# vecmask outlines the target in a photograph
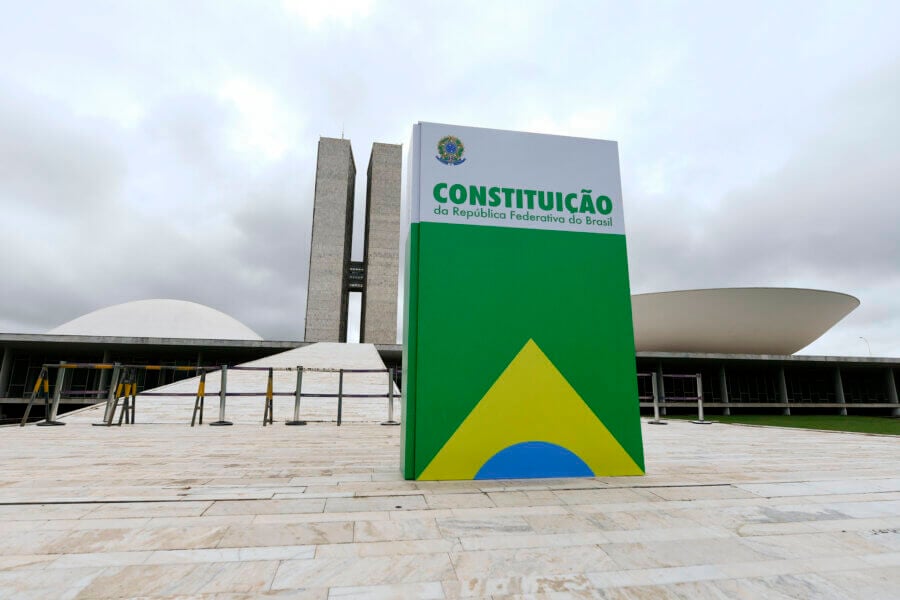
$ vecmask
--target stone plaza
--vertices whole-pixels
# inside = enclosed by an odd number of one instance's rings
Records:
[[[190,427],[191,397],[138,397],[135,425],[96,427],[104,408],[95,406],[64,416],[66,427],[5,428],[0,485],[0,598],[110,598],[133,597],[249,598],[262,597],[307,598],[895,598],[900,585],[900,446],[896,437],[671,421],[665,426],[643,425],[647,472],[643,477],[571,479],[420,482],[403,480],[398,468],[400,428],[380,425],[387,412],[384,399],[345,399],[347,417],[340,428],[335,425],[333,400],[305,407],[306,427],[284,427],[291,399],[276,398],[275,423],[262,428],[263,398],[238,397],[227,401],[232,427]],[[374,347],[359,345],[347,365],[378,364]],[[380,378],[347,384],[350,391],[386,388]],[[258,389],[260,382],[235,378],[228,389]],[[305,349],[304,363],[315,363],[316,344]],[[291,364],[299,358],[286,353],[278,364]],[[207,402],[209,421],[215,416],[216,401]]]

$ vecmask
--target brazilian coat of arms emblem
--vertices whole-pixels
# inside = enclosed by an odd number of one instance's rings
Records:
[[[437,147],[439,153],[436,157],[438,161],[448,165],[458,165],[466,161],[462,156],[465,149],[461,140],[454,136],[445,136],[439,140]]]

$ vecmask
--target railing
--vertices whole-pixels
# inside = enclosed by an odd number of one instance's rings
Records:
[[[289,425],[305,425],[306,421],[300,420],[301,401],[302,397],[313,398],[337,398],[336,424],[341,427],[343,412],[343,402],[345,398],[386,398],[388,402],[388,418],[381,425],[400,425],[394,418],[394,369],[338,369],[305,367],[301,366],[276,368],[270,367],[230,367],[224,366],[220,369],[221,375],[219,395],[219,409],[218,420],[209,424],[215,426],[228,426],[234,424],[226,419],[226,399],[230,396],[260,396],[257,392],[227,392],[227,375],[229,370],[252,370],[268,372],[263,421],[263,426],[273,423],[273,401],[275,396],[294,396],[293,418],[284,424]],[[344,374],[385,373],[388,377],[388,390],[387,394],[348,393],[344,392]],[[327,373],[339,373],[337,393],[311,393],[302,391],[304,373],[310,372]],[[297,375],[294,392],[277,393],[273,391],[273,371],[296,371]],[[198,385],[191,425],[202,424],[205,399],[205,371]],[[162,392],[158,395],[168,395]]]
[[[285,425],[305,425],[306,421],[301,420],[301,398],[337,398],[336,424],[342,425],[344,398],[388,398],[387,420],[382,425],[399,425],[394,416],[394,384],[399,372],[394,369],[340,369],[305,367],[287,367],[134,365],[114,363],[76,363],[62,362],[57,364],[44,364],[30,394],[20,425],[25,425],[34,406],[43,400],[45,418],[36,424],[40,426],[65,425],[57,417],[67,371],[81,368],[113,371],[102,422],[94,425],[135,424],[137,396],[191,397],[195,399],[191,425],[202,424],[206,395],[206,381],[209,373],[220,371],[219,410],[218,420],[208,424],[216,426],[232,425],[225,415],[227,397],[264,397],[263,426],[274,423],[274,397],[281,396],[294,398],[293,416]],[[811,402],[744,402],[738,401],[704,402],[702,374],[637,373],[639,385],[642,380],[650,379],[651,395],[638,395],[639,408],[653,408],[652,424],[666,424],[661,419],[667,408],[697,408],[697,418],[694,423],[709,423],[705,419],[705,408],[831,408],[847,404]],[[201,374],[197,392],[142,392],[138,394],[137,374],[139,370],[193,372]],[[383,373],[388,375],[388,392],[384,394],[344,393],[344,375],[355,373]],[[229,371],[264,371],[268,374],[265,392],[227,392],[227,375]],[[319,393],[303,392],[304,373],[338,373],[337,393]],[[276,371],[297,372],[296,384],[292,392],[275,392],[273,378]],[[666,382],[694,380],[694,387],[681,385],[682,395],[666,395]],[[854,408],[892,408],[899,413],[896,403],[852,403]],[[51,400],[49,381],[49,369],[57,369],[56,380]],[[696,394],[683,393],[686,386],[691,393],[696,389]],[[89,393],[102,393],[98,389]]]
[[[56,420],[67,371],[77,369],[112,370],[112,378],[108,392],[103,424],[111,426],[115,410],[110,411],[111,406],[117,405],[119,400],[123,400],[123,408],[119,420],[119,425],[123,420],[128,424],[133,424],[137,391],[136,371],[140,369],[150,371],[170,370],[175,371],[197,371],[208,367],[192,366],[150,365],[131,365],[116,363],[83,363],[62,362],[55,364],[44,364],[34,385],[20,423],[20,427],[26,425],[32,406],[43,397],[45,412],[45,420],[36,424],[40,426],[54,425],[59,426],[66,424]],[[49,397],[49,371],[52,367],[58,369],[52,402]],[[93,390],[89,393],[103,393],[103,390]],[[88,393],[82,390],[81,395]]]
[[[197,392],[141,392],[142,397],[195,397],[191,423],[192,427],[203,422],[207,374],[220,371],[219,408],[218,419],[208,425],[227,426],[234,424],[226,419],[226,397],[265,397],[262,425],[274,424],[274,399],[277,395],[294,397],[293,416],[285,425],[306,425],[306,421],[300,420],[301,398],[337,398],[336,426],[342,425],[344,398],[384,398],[388,399],[387,418],[381,425],[399,425],[394,416],[394,391],[395,369],[339,369],[304,367],[200,366],[126,365],[116,363],[72,363],[62,362],[58,364],[44,364],[34,387],[20,424],[25,425],[32,408],[40,399],[44,399],[45,417],[38,425],[66,425],[56,420],[66,371],[79,368],[113,370],[102,421],[93,425],[109,426],[135,423],[137,391],[137,370],[167,370],[200,372]],[[384,394],[360,393],[345,393],[344,388],[344,375],[360,373],[383,373],[387,375],[388,391]],[[266,388],[264,392],[228,392],[228,371],[258,371],[267,373]],[[302,391],[304,372],[338,373],[338,393],[311,393]],[[290,392],[274,392],[274,375],[276,371],[297,373],[295,389]],[[57,379],[52,401],[49,396],[49,383],[48,374],[50,368],[58,368]],[[120,416],[115,419],[117,410]]]
[[[779,401],[761,401],[729,400],[724,381],[720,384],[722,391],[721,401],[707,401],[703,393],[702,375],[698,373],[687,374],[638,373],[638,384],[644,393],[638,396],[640,409],[653,408],[653,419],[648,422],[654,424],[665,424],[660,419],[660,414],[665,416],[667,408],[696,409],[698,414],[697,422],[706,423],[704,416],[706,409],[722,409],[727,416],[732,409],[776,409],[790,415],[790,409],[838,409],[845,415],[848,408],[857,409],[890,409],[896,417],[900,415],[893,378],[889,377],[888,402],[847,402],[839,399],[843,397],[843,391],[837,394],[839,401],[800,401],[790,399],[783,383]],[[692,380],[696,381],[695,388],[689,387],[688,394],[684,392],[686,386],[681,386],[681,395],[667,395],[666,389],[671,389],[676,381]],[[653,394],[646,395],[647,388],[647,377]],[[690,393],[696,389],[696,394]]]
[[[692,374],[671,374],[637,373],[639,381],[642,377],[649,377],[651,382],[652,396],[639,396],[639,404],[641,408],[652,406],[654,413],[654,418],[648,423],[663,425],[667,423],[660,418],[660,405],[661,401],[665,406],[678,407],[696,407],[698,411],[698,418],[691,422],[699,424],[707,424],[711,422],[704,419],[702,376],[700,373]],[[697,395],[665,396],[665,379],[676,380],[695,380]],[[648,404],[647,400],[652,400]]]

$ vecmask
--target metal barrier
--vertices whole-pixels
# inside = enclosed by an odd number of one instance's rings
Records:
[[[51,417],[51,412],[49,394],[48,368],[43,366],[33,388],[21,420],[20,426],[25,426],[32,407],[39,396],[43,395],[44,401],[44,414],[45,420],[38,425],[51,424],[64,425],[64,423],[54,421]]]
[[[76,363],[64,362],[44,364],[31,393],[19,426],[24,426],[36,401],[43,395],[45,408],[45,419],[36,425],[43,426],[61,426],[66,424],[57,420],[59,407],[68,370],[80,369],[111,370],[112,374],[102,422],[93,424],[100,426],[111,426],[120,400],[124,403],[117,424],[133,424],[136,412],[137,380],[136,370],[160,371],[164,370],[179,371],[197,371],[205,368],[197,366],[147,365],[123,365],[119,363]],[[52,400],[49,397],[49,371],[52,367],[58,370]],[[74,393],[78,395],[89,395],[103,393],[103,390],[83,390]],[[148,393],[144,395],[172,395]]]
[[[652,400],[654,415],[653,419],[648,421],[649,424],[661,425],[665,425],[668,423],[660,419],[659,392],[657,381],[657,375],[654,373],[638,373],[637,375],[639,382],[642,377],[649,377],[651,383],[652,395],[648,397],[639,395],[639,402],[642,400]]]
[[[137,386],[135,369],[131,368],[126,368],[122,381],[116,383],[116,391],[112,398],[111,404],[108,402],[104,417],[104,422],[94,425],[100,425],[111,426],[113,422],[116,410],[120,399],[123,401],[117,425],[122,425],[124,419],[125,424],[134,424],[136,405],[136,400]]]
[[[201,374],[194,406],[191,423],[191,427],[195,426],[195,423],[199,412],[199,424],[202,425],[203,419],[203,408],[205,396],[205,387],[206,373],[204,370]]]
[[[393,408],[394,400],[394,378],[395,372],[393,368],[387,369],[345,369],[313,368],[298,366],[297,386],[295,392],[295,409],[293,421],[285,422],[289,425],[298,424],[300,403],[303,396],[310,398],[338,398],[336,421],[337,426],[341,426],[343,413],[343,398],[388,398],[388,419],[381,425],[399,425],[400,423],[394,420]],[[388,394],[350,394],[344,393],[344,375],[355,373],[384,373],[388,375]],[[336,394],[302,393],[302,373],[304,372],[338,373],[338,390]]]
[[[263,426],[274,423],[274,396],[290,396],[294,398],[293,416],[291,420],[286,421],[284,425],[295,426],[307,425],[307,421],[300,420],[302,398],[337,398],[336,425],[341,426],[343,419],[343,406],[345,398],[387,398],[389,403],[388,410],[388,418],[382,425],[400,425],[394,418],[394,369],[341,369],[306,367],[232,367],[222,366],[221,371],[221,380],[219,394],[219,419],[209,425],[218,426],[228,426],[234,424],[226,419],[226,397],[250,396],[255,397],[263,395],[255,392],[227,392],[227,374],[229,370],[266,371],[267,375],[263,420]],[[383,373],[388,375],[388,392],[384,394],[353,394],[344,392],[344,374]],[[304,380],[303,374],[308,372],[327,373],[338,373],[338,393],[303,393],[302,388]],[[274,392],[274,371],[297,371],[295,391],[278,393]],[[205,371],[199,383],[191,425],[195,425],[195,418],[199,415],[199,423],[202,424],[203,405],[205,396]],[[162,393],[158,395],[173,395]]]
[[[66,425],[56,419],[66,372],[71,369],[108,369],[112,371],[111,379],[101,422],[92,425],[103,426],[134,424],[136,419],[137,375],[138,370],[167,370],[200,372],[197,393],[167,392],[140,392],[145,397],[163,397],[194,396],[194,403],[190,426],[203,425],[207,375],[218,370],[220,374],[219,405],[218,419],[208,425],[217,426],[229,426],[234,424],[226,419],[227,397],[264,397],[263,426],[274,424],[274,396],[290,396],[294,398],[293,418],[284,424],[294,426],[307,424],[300,416],[302,398],[337,398],[336,425],[342,425],[344,400],[355,398],[384,398],[388,399],[387,418],[381,425],[400,425],[394,417],[395,386],[395,369],[339,369],[308,367],[198,366],[135,365],[114,363],[62,363],[56,364],[44,364],[35,385],[20,425],[25,425],[32,406],[44,396],[45,420],[38,425]],[[385,394],[363,393],[344,393],[344,375],[361,373],[383,373],[387,375],[388,390]],[[265,392],[228,392],[228,371],[263,371],[267,373]],[[303,393],[304,372],[338,373],[338,393]],[[278,393],[274,391],[274,375],[276,371],[297,372],[296,385],[294,391]],[[49,397],[49,383],[48,374],[50,368],[58,368],[57,379],[52,401]]]
[[[651,379],[652,397],[639,396],[640,406],[645,408],[646,404],[641,400],[652,400],[652,405],[654,412],[654,418],[647,423],[653,424],[667,424],[660,419],[660,404],[675,407],[697,407],[698,413],[698,418],[690,422],[698,424],[709,424],[713,422],[704,419],[704,411],[702,377],[701,373],[687,374],[638,373],[638,378],[647,377]],[[665,380],[695,380],[697,395],[666,396],[665,391]]]

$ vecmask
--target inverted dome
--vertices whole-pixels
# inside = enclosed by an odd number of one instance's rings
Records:
[[[859,305],[859,300],[847,294],[820,290],[785,288],[722,288],[642,294],[632,296],[632,303],[636,351],[791,355],[812,343]]]
[[[103,308],[79,317],[48,331],[47,334],[132,337],[207,339],[250,340],[262,340],[261,336],[231,316],[205,305],[187,301],[167,299],[151,299],[124,303]]]

